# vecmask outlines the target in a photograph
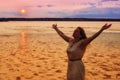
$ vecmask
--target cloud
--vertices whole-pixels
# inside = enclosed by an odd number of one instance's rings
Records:
[[[8,15],[8,14],[11,15],[19,16],[20,14],[17,12],[11,12],[5,11],[7,12],[0,12],[1,14]]]
[[[51,16],[49,17],[55,17],[60,18],[69,17],[71,15],[67,13],[62,11],[48,11],[50,12],[46,12]]]
[[[53,7],[53,5],[49,4],[45,6],[49,7]]]
[[[29,7],[27,8],[31,7],[35,7],[32,5],[28,5],[24,7]]]
[[[101,0],[101,2],[105,2],[114,1],[120,1],[118,0]]]
[[[96,8],[120,8],[120,0],[101,0],[101,2],[100,0],[96,6]]]
[[[96,4],[94,3],[89,2],[88,4],[92,6],[94,6]]]
[[[85,10],[80,10],[74,11],[77,13],[72,13],[71,17],[77,17],[81,18],[79,17],[90,18],[120,18],[120,14],[119,16],[120,12],[119,8],[106,8],[102,9],[98,8],[100,9],[94,8],[90,8],[89,10],[89,8]]]
[[[95,17],[93,16],[99,17],[97,16],[101,17],[104,16],[105,18],[105,15],[109,17],[110,17],[110,15],[114,17],[115,17],[116,14],[119,18],[118,14],[120,14],[120,0],[37,0],[33,1],[33,0],[31,1],[27,0],[23,1],[21,0],[13,1],[15,0],[10,0],[9,3],[6,3],[7,0],[3,0],[2,2],[1,0],[0,8],[1,12],[0,13],[0,17],[7,16],[11,16],[9,17],[13,16],[20,17],[22,16],[19,12],[20,9],[23,8],[27,10],[26,18],[27,17]]]
[[[22,7],[31,8],[37,7],[40,8],[44,7],[41,5],[29,5],[25,6]]]
[[[61,11],[63,10],[59,11],[49,11],[48,14],[53,16],[54,17],[67,18],[65,17],[70,18],[120,18],[120,14],[119,16],[120,12],[119,8],[103,8],[105,9],[101,8],[91,7],[93,8],[88,8],[84,9],[80,10],[82,9],[71,11],[63,11],[65,10]]]
[[[55,7],[53,5],[49,4],[47,5],[37,5],[36,7],[40,8],[49,7]],[[34,7],[33,5],[32,7]]]
[[[37,5],[37,7],[42,8],[40,7],[44,7],[41,5]]]
[[[20,13],[19,12],[9,11],[2,11],[1,13],[0,11],[0,15],[3,17],[21,17],[25,16],[24,17],[28,15],[26,14],[24,14],[24,15]]]

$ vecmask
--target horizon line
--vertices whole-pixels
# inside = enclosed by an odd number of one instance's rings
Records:
[[[0,18],[0,21],[120,21],[120,18],[117,19],[113,18]]]

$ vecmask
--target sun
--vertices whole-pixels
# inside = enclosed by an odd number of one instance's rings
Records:
[[[25,14],[26,12],[26,10],[25,9],[21,9],[20,12],[21,14]]]

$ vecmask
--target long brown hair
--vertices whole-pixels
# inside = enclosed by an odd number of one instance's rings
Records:
[[[79,27],[77,28],[80,29],[80,33],[82,36],[81,40],[82,39],[86,39],[87,37],[83,28]]]

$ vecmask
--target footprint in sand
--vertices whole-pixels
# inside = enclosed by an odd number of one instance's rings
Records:
[[[110,67],[106,67],[102,66],[99,68],[101,68],[106,71],[112,71],[112,68]]]
[[[56,51],[52,50],[48,50],[49,53],[56,53]]]
[[[57,70],[54,72],[61,73],[63,72],[61,70]]]
[[[105,74],[104,75],[104,79],[110,79],[111,77],[111,75]]]
[[[40,67],[42,66],[38,64],[37,66],[36,64],[36,67]]]
[[[38,73],[34,73],[35,76],[39,76],[39,74]]]
[[[89,73],[93,75],[93,76],[97,76],[98,74],[99,73],[89,71]]]
[[[68,62],[68,59],[64,59],[64,62]]]
[[[37,51],[35,49],[32,51]]]
[[[120,63],[116,61],[117,62],[113,62],[115,65],[120,66]]]
[[[16,80],[21,80],[21,77],[17,76],[19,77],[16,77]]]
[[[48,76],[55,76],[52,74],[45,74]]]
[[[32,79],[34,77],[34,73],[30,71],[28,72],[24,72],[24,74],[22,74],[22,78],[23,77],[26,79]]]
[[[119,73],[117,74],[116,75],[116,79],[120,79],[120,73]]]

